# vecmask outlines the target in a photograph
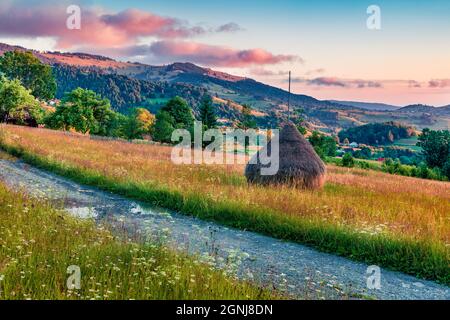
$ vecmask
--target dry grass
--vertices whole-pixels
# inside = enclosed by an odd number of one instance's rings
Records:
[[[254,207],[269,208],[281,214],[297,218],[349,226],[365,233],[387,233],[418,240],[430,240],[446,244],[450,244],[450,183],[398,176],[360,169],[351,169],[329,166],[326,187],[321,191],[305,191],[289,188],[248,186],[243,175],[244,165],[174,165],[170,160],[171,148],[166,146],[142,145],[111,141],[107,142],[92,140],[87,137],[40,129],[32,129],[24,127],[3,126],[5,140],[8,144],[25,148],[29,152],[68,164],[87,169],[92,169],[104,175],[121,181],[152,182],[186,194],[204,194],[214,199],[234,201]]]

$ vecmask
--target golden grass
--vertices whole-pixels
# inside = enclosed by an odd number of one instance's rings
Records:
[[[243,175],[244,165],[175,165],[170,161],[171,147],[165,146],[134,144],[123,142],[94,140],[84,136],[68,134],[50,130],[11,126],[2,126],[4,141],[9,145],[22,147],[29,152],[81,168],[92,169],[104,175],[121,181],[154,182],[185,194],[204,194],[214,199],[233,201],[253,207],[270,208],[282,215],[286,215],[296,218],[347,226],[365,233],[377,234],[386,233],[417,240],[436,241],[442,244],[450,244],[450,183],[399,176],[367,170],[329,166],[326,187],[321,191],[308,191],[282,187],[264,187],[248,185]]]

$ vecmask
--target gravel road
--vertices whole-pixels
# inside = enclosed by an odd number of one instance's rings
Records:
[[[162,209],[153,207],[93,188],[80,185],[69,180],[32,167],[19,161],[0,160],[0,179],[13,189],[20,189],[36,197],[47,199],[60,204],[69,212],[82,218],[93,218],[99,221],[106,219],[148,237],[149,241],[162,241],[173,248],[195,254],[203,261],[207,261],[244,279],[252,279],[262,284],[275,287],[297,298],[325,299],[359,298],[394,299],[450,299],[450,287],[423,280],[397,272],[381,269],[381,289],[369,289],[367,285],[367,265],[329,254],[323,253],[299,244],[282,241],[255,233],[228,228]]]

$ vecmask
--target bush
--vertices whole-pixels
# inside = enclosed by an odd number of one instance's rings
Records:
[[[342,158],[342,165],[345,167],[354,167],[355,165],[355,161],[353,157],[350,153],[346,153]]]
[[[449,180],[450,178],[450,155],[449,158],[445,164],[444,165],[442,170],[442,174],[446,176]]]
[[[358,161],[357,163],[358,167],[359,167],[363,169],[370,169],[370,166],[368,162],[364,161]]]
[[[22,125],[37,126],[42,120],[44,112],[35,98],[30,91],[23,86],[19,80],[8,80],[4,78],[1,78],[0,83],[0,122],[4,122]]]

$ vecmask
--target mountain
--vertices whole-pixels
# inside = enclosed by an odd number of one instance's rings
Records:
[[[284,90],[267,85],[252,79],[236,76],[206,68],[201,67],[191,63],[175,63],[163,66],[154,66],[131,62],[120,62],[107,57],[96,55],[81,53],[41,52],[29,50],[42,61],[56,67],[69,66],[75,67],[86,72],[95,72],[103,74],[116,74],[129,77],[134,79],[155,82],[183,83],[205,88],[212,93],[226,99],[230,99],[240,104],[249,103],[265,112],[272,107],[277,108],[287,103],[288,93]],[[307,108],[325,108],[335,107],[346,108],[336,103],[326,101],[322,101],[306,95],[292,94],[291,99],[292,104]],[[6,51],[19,50],[28,50],[17,46],[10,46],[6,44],[0,44],[0,54]]]
[[[234,122],[242,117],[242,104],[250,104],[254,110],[253,114],[258,124],[263,127],[273,127],[278,125],[287,114],[288,91],[244,77],[236,76],[190,63],[176,63],[160,66],[147,65],[142,63],[117,61],[107,57],[82,53],[42,52],[0,43],[0,55],[7,51],[18,50],[31,52],[44,63],[52,65],[58,86],[57,98],[61,98],[65,93],[79,87],[93,90],[110,100],[113,108],[126,114],[131,107],[142,106],[155,113],[172,97],[177,95],[186,99],[193,108],[194,113],[198,114],[199,103],[205,94],[213,95],[217,114],[226,123]],[[339,130],[374,122],[398,121],[421,128],[427,127],[447,129],[450,123],[449,106],[439,108],[417,105],[400,108],[396,106],[386,104],[336,100],[322,101],[308,95],[292,94],[290,98],[292,109],[302,109],[310,129],[337,134]]]
[[[356,101],[348,101],[328,100],[331,102],[338,103],[344,105],[351,106],[363,109],[371,110],[384,111],[392,111],[401,108],[400,106],[390,105],[391,104],[377,103],[360,102]]]
[[[398,112],[405,113],[418,113],[435,115],[437,116],[442,115],[446,115],[450,116],[450,105],[448,106],[441,107],[437,107],[426,105],[419,104],[415,104],[413,105],[409,105],[401,108],[397,110]]]

